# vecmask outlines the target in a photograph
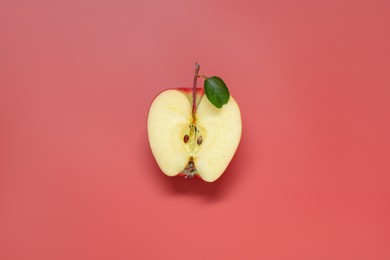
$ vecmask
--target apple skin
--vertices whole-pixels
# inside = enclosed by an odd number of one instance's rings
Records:
[[[152,105],[160,94],[169,90],[174,90],[182,92],[188,99],[191,104],[193,103],[193,89],[191,88],[170,88],[163,90],[155,96],[148,111],[148,116]],[[196,91],[196,111],[198,110],[198,106],[202,98],[204,97],[205,93],[203,88],[197,88]],[[218,179],[220,178],[218,177],[215,179],[210,180],[203,178],[200,174],[196,173],[194,176],[206,182],[213,182]],[[188,177],[188,175],[184,173],[184,169],[175,174],[175,175],[166,175],[170,177],[181,176]],[[226,166],[227,167],[229,163],[230,163],[234,156],[234,152],[232,157],[231,158],[228,162]],[[239,135],[238,142],[239,144],[239,142],[241,138],[241,128],[240,130],[240,134]],[[148,138],[149,144],[151,148],[152,146],[149,139]],[[242,127],[241,124],[241,118],[240,121],[240,128]],[[235,150],[238,148],[238,143],[237,146]],[[222,175],[223,171],[221,174]]]
[[[177,88],[173,90],[177,90],[182,91],[190,100],[192,105],[193,96],[193,92],[192,88]],[[196,90],[197,104],[197,108],[199,103],[199,102],[202,97],[203,97],[205,93],[203,88],[197,88]]]

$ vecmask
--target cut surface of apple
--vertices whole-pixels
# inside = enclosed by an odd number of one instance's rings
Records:
[[[149,143],[153,154],[161,170],[168,176],[174,176],[180,174],[191,177],[198,175],[204,180],[208,182],[212,182],[219,178],[226,169],[234,154],[240,142],[242,127],[240,110],[235,100],[231,97],[226,105],[219,109],[212,105],[205,95],[203,89],[197,89],[196,101],[197,105],[196,111],[194,117],[192,111],[192,100],[193,98],[191,89],[171,89],[162,92],[155,98],[149,110],[147,123]]]

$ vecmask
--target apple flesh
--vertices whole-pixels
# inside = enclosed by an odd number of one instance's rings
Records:
[[[161,170],[168,176],[175,176],[183,173],[186,177],[192,177],[197,175],[207,182],[212,182],[218,179],[226,169],[232,158],[240,142],[242,127],[240,110],[234,98],[230,96],[228,103],[219,109],[212,104],[204,94],[204,89],[197,89],[196,96],[196,110],[194,114],[192,110],[193,96],[192,89],[170,89],[162,92],[155,98],[149,110],[147,126],[149,143],[153,154]]]

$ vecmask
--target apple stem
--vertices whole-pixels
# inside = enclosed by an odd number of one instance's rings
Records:
[[[193,84],[193,103],[192,110],[193,120],[195,123],[196,106],[196,100],[197,84],[197,80],[199,76],[198,75],[200,67],[200,66],[196,61],[195,66],[195,72]]]

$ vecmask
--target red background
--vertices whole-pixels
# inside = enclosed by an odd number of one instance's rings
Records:
[[[2,1],[0,9],[0,259],[390,259],[390,150],[390,1],[121,1]],[[174,87],[191,87],[195,61],[201,63],[201,74],[218,75],[224,79],[241,108],[243,123],[242,141],[230,167],[217,182],[209,184],[196,179],[168,178],[159,171],[147,143],[146,120],[149,104],[161,90]]]

